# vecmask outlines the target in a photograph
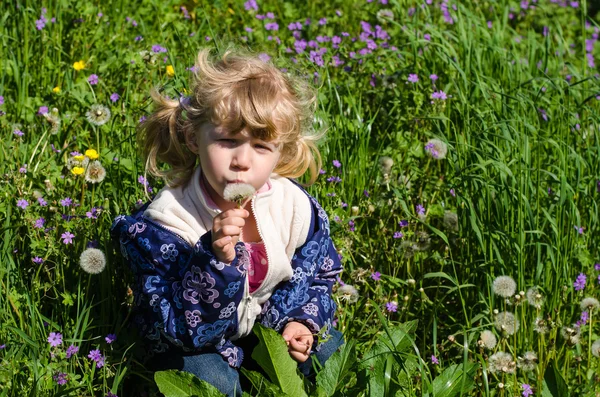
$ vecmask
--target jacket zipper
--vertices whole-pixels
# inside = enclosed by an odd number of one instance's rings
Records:
[[[192,249],[193,252],[194,247],[190,245],[188,241],[183,238],[183,237],[169,229],[162,225],[142,216],[142,219],[146,222],[151,224],[158,228],[163,230],[172,235],[178,238],[183,244]]]
[[[259,220],[256,215],[256,211],[255,207],[256,195],[251,202],[251,206],[252,210],[256,223],[257,229],[265,248],[265,252],[267,259],[267,264],[268,266],[267,273],[261,285],[253,292],[256,293],[263,288],[272,272],[272,268],[271,264],[272,264],[269,254],[268,244],[267,244],[261,229]],[[249,285],[248,290],[249,292]]]

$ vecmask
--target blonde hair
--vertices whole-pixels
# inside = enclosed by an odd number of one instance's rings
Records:
[[[164,179],[169,186],[177,186],[187,183],[191,177],[198,158],[186,146],[186,135],[200,133],[202,124],[209,122],[233,134],[247,127],[251,135],[259,139],[278,142],[280,146],[281,156],[273,172],[285,177],[297,178],[310,171],[309,185],[315,182],[321,166],[321,157],[316,143],[324,133],[313,130],[313,118],[316,107],[316,91],[303,79],[284,74],[273,65],[245,51],[227,49],[219,60],[211,59],[210,49],[202,49],[196,59],[191,97],[174,101],[162,95],[155,89],[150,92],[155,104],[155,111],[140,125],[138,140],[145,162],[146,172]],[[159,167],[159,161],[168,164],[170,169],[162,171]]]

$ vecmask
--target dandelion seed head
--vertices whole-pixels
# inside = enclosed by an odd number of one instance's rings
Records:
[[[90,107],[90,111],[86,112],[86,117],[89,122],[94,125],[99,126],[106,124],[110,120],[111,116],[110,110],[106,107],[100,104],[95,104]]]
[[[516,283],[512,277],[508,276],[499,276],[494,280],[492,288],[495,294],[505,298],[510,298],[515,294],[516,288]]]
[[[586,297],[581,301],[580,306],[582,311],[587,311],[591,312],[595,311],[600,307],[600,303],[596,298],[590,297]]]
[[[566,343],[572,346],[578,344],[580,341],[580,328],[575,326],[570,326],[572,327],[562,327],[560,332],[562,336]]]
[[[543,334],[547,334],[549,330],[547,322],[542,318],[538,317],[534,320],[533,325],[533,329],[536,333]]]
[[[540,289],[536,286],[536,287],[529,288],[526,293],[527,300],[530,305],[535,307],[536,309],[540,309],[544,302],[545,298],[541,293]]]
[[[104,269],[106,265],[106,259],[104,253],[100,250],[96,248],[88,248],[81,254],[80,259],[80,265],[82,269],[86,272],[90,274],[97,274],[101,273]]]
[[[337,291],[337,293],[340,297],[340,298],[349,302],[349,303],[353,303],[357,302],[359,295],[357,290],[354,286],[347,284],[340,286]]]
[[[98,160],[95,160],[90,162],[86,170],[85,180],[93,184],[102,182],[106,175],[106,170]]]
[[[458,220],[458,216],[455,212],[449,211],[445,211],[443,219],[443,223],[446,228],[446,229],[457,232],[459,227]]]
[[[515,317],[513,313],[507,312],[501,312],[496,315],[494,325],[498,331],[508,335],[512,335],[518,330],[520,325],[519,320]]]
[[[489,330],[484,330],[480,335],[480,339],[481,343],[486,349],[491,350],[495,348],[497,343],[497,339],[493,332]]]
[[[255,194],[257,192],[252,185],[244,183],[230,183],[225,187],[223,195],[224,199],[231,202],[235,202],[241,206],[244,201]]]
[[[524,353],[522,357],[518,357],[517,366],[521,369],[526,372],[529,372],[535,370],[537,362],[538,357],[536,353],[532,351],[529,351]]]
[[[392,158],[388,156],[381,156],[379,160],[379,164],[382,174],[390,174],[393,166],[394,162]]]
[[[425,146],[425,150],[435,159],[441,160],[445,158],[447,154],[448,149],[446,144],[442,141],[438,139],[432,139],[427,142]]]
[[[511,354],[504,352],[498,352],[489,357],[488,361],[488,365],[489,371],[493,373],[497,372],[501,372],[513,374],[516,368],[516,364]]]
[[[598,339],[592,344],[591,349],[591,353],[596,357],[600,357],[600,339]]]

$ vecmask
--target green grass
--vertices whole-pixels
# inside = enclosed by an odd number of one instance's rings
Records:
[[[172,96],[188,88],[189,67],[201,46],[224,48],[231,42],[271,55],[277,65],[310,77],[319,88],[318,126],[329,130],[321,146],[325,173],[309,191],[323,204],[332,220],[333,236],[346,270],[341,279],[359,289],[358,303],[339,300],[338,328],[356,344],[357,360],[354,380],[338,388],[339,395],[375,395],[376,384],[363,379],[366,356],[386,330],[418,319],[413,350],[391,353],[401,367],[387,366],[390,384],[410,384],[413,395],[433,394],[439,374],[457,364],[467,374],[475,362],[474,383],[463,395],[518,395],[525,382],[541,393],[556,365],[572,395],[594,395],[599,361],[589,350],[599,334],[595,312],[581,329],[580,343],[569,347],[560,330],[580,320],[582,297],[600,297],[594,264],[599,262],[600,133],[597,68],[588,65],[586,40],[593,39],[596,22],[585,15],[582,8],[563,7],[545,0],[520,14],[520,1],[480,1],[448,3],[454,24],[445,23],[438,3],[421,7],[421,2],[398,0],[388,4],[340,1],[299,3],[265,0],[258,13],[274,12],[280,31],[270,33],[241,2],[109,2],[102,5],[59,0],[44,2],[49,20],[42,30],[35,29],[42,7],[34,2],[5,2],[0,5],[0,94],[4,99],[0,121],[0,226],[0,346],[0,395],[128,395],[127,380],[140,381],[154,394],[153,376],[138,362],[136,338],[129,316],[131,301],[127,291],[131,276],[109,240],[108,230],[115,215],[131,212],[137,200],[146,200],[143,187],[136,179],[144,172],[134,140],[138,120],[150,111],[149,90],[160,85]],[[326,67],[320,67],[296,51],[288,23],[312,18],[301,34],[308,41],[322,35],[343,37],[339,49],[324,41]],[[108,175],[100,185],[88,184],[67,169],[70,152],[96,148]],[[538,285],[546,301],[539,311],[526,303],[509,305],[492,291],[492,283],[500,274],[514,277],[519,292]],[[539,354],[534,372],[490,373],[489,356],[498,351],[509,351],[515,360],[529,350]],[[107,254],[108,268],[92,277],[79,268],[79,256],[91,239]],[[382,27],[390,36],[388,49],[380,45],[366,56],[358,53],[365,45],[359,38],[362,20]],[[520,321],[519,332],[504,338],[494,327],[494,310],[513,312]],[[94,102],[109,106],[113,116],[108,124],[93,128],[84,115]],[[448,145],[447,157],[439,161],[428,154],[424,144],[436,137]],[[62,124],[57,134],[38,112],[40,105],[58,109]],[[500,343],[493,351],[484,350],[476,344],[483,329],[494,330]],[[150,64],[139,54],[155,43],[169,49]],[[553,325],[545,336],[534,331],[532,321],[540,315]],[[98,369],[86,354],[97,347],[106,355],[106,365]],[[49,332],[62,332],[63,345],[52,350],[47,341]],[[443,225],[446,210],[458,214],[458,230]],[[577,292],[572,285],[580,272],[588,275],[586,289]],[[384,155],[394,160],[386,176],[378,163]],[[64,351],[71,343],[80,347],[78,355],[66,360]],[[68,373],[68,384],[60,386],[51,377],[59,372]],[[376,15],[383,8],[393,11],[394,20],[378,20]],[[442,89],[449,97],[431,104],[431,93]],[[76,235],[72,245],[63,244],[60,237],[66,230]],[[87,219],[85,212],[103,206],[99,219]],[[64,208],[59,201],[69,196],[81,206]],[[118,341],[108,346],[103,339],[109,333],[117,333]],[[329,64],[336,53],[345,63],[338,67]],[[398,312],[385,311],[389,301],[398,302]],[[37,191],[48,201],[46,208],[36,203]],[[100,76],[97,86],[87,83],[91,73]],[[82,60],[87,68],[76,72],[72,63]],[[39,217],[45,217],[44,230],[33,227]],[[30,202],[26,210],[16,207],[19,198]],[[418,83],[406,82],[410,73],[418,73]],[[167,64],[175,66],[175,77],[166,75]],[[426,217],[418,217],[416,205],[425,207]],[[379,282],[369,277],[375,270],[383,274]],[[163,185],[160,181],[149,181],[155,192]],[[121,96],[115,104],[108,99],[114,91]],[[185,5],[192,18],[186,19],[179,6]],[[326,181],[330,176],[340,176],[340,184]],[[421,249],[411,248],[419,236]],[[278,34],[281,44],[267,38]],[[434,86],[429,75],[439,76]],[[432,354],[441,361],[433,366]]]

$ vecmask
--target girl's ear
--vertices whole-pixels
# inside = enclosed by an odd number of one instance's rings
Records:
[[[188,130],[185,133],[185,141],[186,145],[191,152],[197,154],[198,150],[198,146],[196,134],[192,131]]]

